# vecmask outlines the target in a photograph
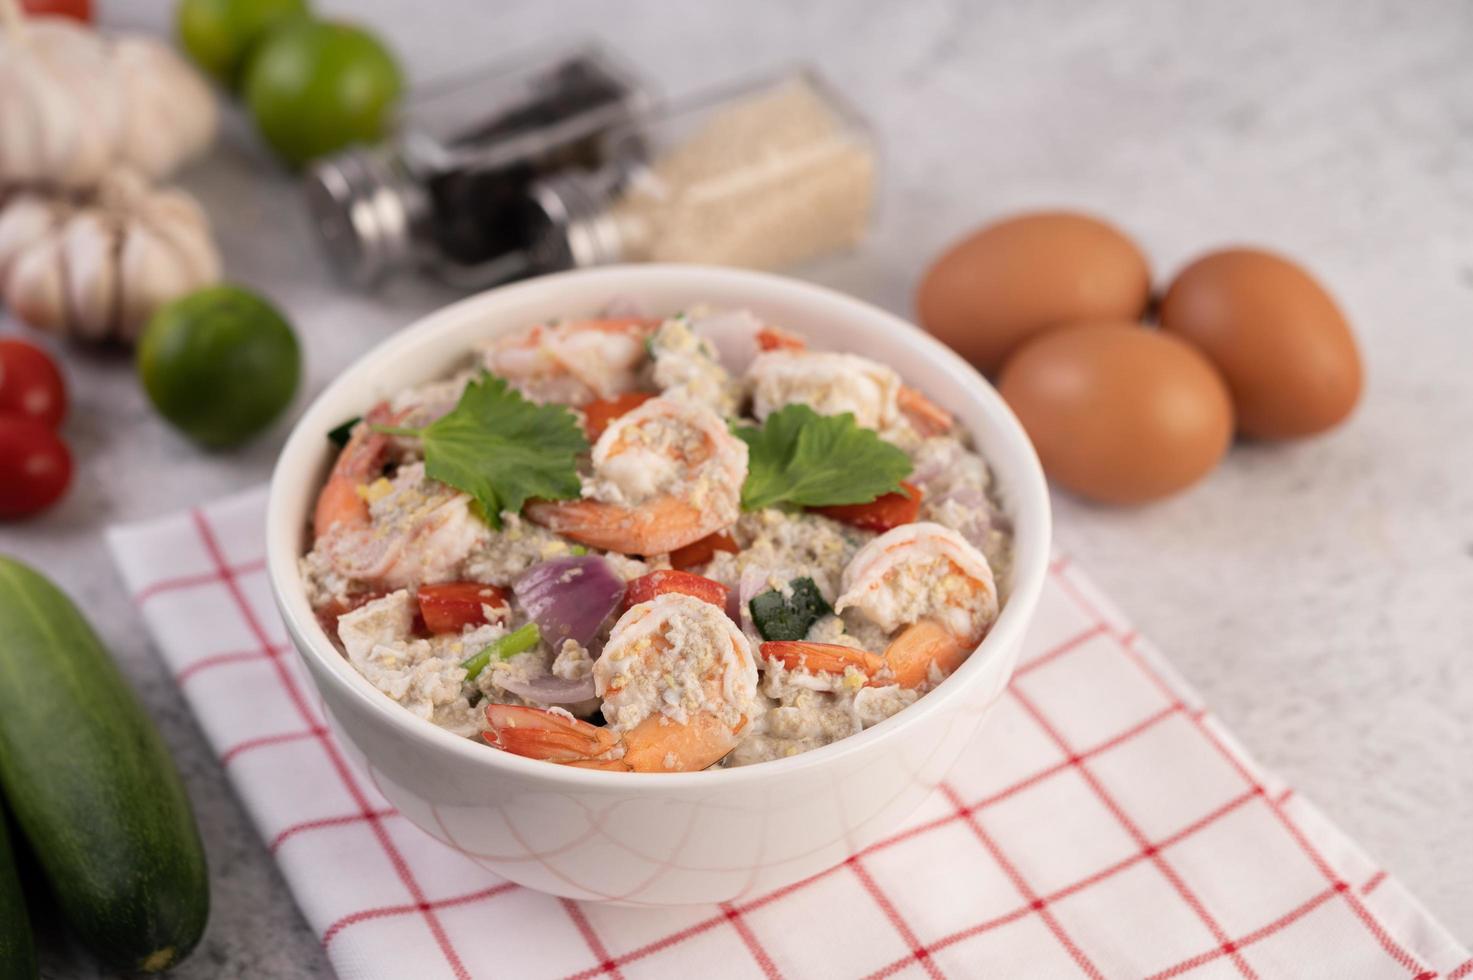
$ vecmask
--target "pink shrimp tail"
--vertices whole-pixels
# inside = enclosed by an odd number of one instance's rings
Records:
[[[652,555],[666,553],[693,543],[720,529],[696,507],[673,497],[664,497],[634,509],[592,500],[529,502],[524,512],[533,521],[587,546],[631,555]]]
[[[949,675],[964,661],[976,644],[954,634],[934,620],[924,619],[909,626],[888,645],[884,656],[898,684],[906,688],[920,687],[929,680],[930,667],[934,663],[943,676]]]
[[[361,526],[369,522],[368,505],[359,492],[361,486],[372,481],[382,466],[387,452],[389,437],[372,429],[373,424],[391,424],[393,417],[386,402],[380,402],[371,409],[367,415],[353,430],[348,442],[341,451],[315,505],[313,523],[314,538],[321,539],[334,525]]]
[[[674,722],[658,712],[647,717],[624,736],[625,753],[624,760],[631,769],[642,772],[697,771],[705,769],[717,762],[737,745],[738,735],[719,718],[710,714],[694,714],[686,724]],[[744,720],[737,731],[746,726]]]
[[[919,433],[924,436],[942,435],[950,431],[954,425],[954,417],[945,409],[935,404],[915,389],[901,385],[897,399],[899,408]]]
[[[619,746],[616,736],[608,730],[543,709],[516,705],[492,704],[485,709],[489,728],[482,736],[490,745],[513,754],[546,761],[592,768],[628,769],[629,765],[607,757]]]

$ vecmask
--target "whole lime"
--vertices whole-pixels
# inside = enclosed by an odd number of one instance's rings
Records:
[[[283,161],[293,167],[356,142],[372,142],[384,134],[392,108],[402,89],[401,73],[392,55],[373,35],[353,25],[324,21],[294,20],[281,25],[263,40],[252,54],[246,70],[243,89],[245,100],[261,135]]]
[[[176,9],[176,29],[183,47],[197,65],[229,89],[237,88],[250,50],[268,31],[287,18],[307,15],[306,0],[181,0]]]
[[[265,428],[289,403],[300,379],[300,354],[296,337],[286,320],[268,301],[244,289],[228,285],[210,286],[167,304],[151,318],[137,348],[137,370],[145,391],[160,414],[194,440],[209,447],[224,447],[242,442]]]

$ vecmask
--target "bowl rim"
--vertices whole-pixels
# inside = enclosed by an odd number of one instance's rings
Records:
[[[310,671],[315,685],[325,676],[343,694],[363,705],[404,737],[460,757],[494,775],[499,772],[570,788],[612,790],[622,787],[705,790],[791,776],[891,742],[907,728],[959,698],[982,678],[985,662],[1021,643],[1041,594],[1051,556],[1051,511],[1046,481],[1038,457],[1020,422],[992,385],[956,353],[916,325],[880,307],[828,287],[772,273],[713,266],[648,263],[568,271],[498,287],[458,300],[420,317],[361,354],[314,398],[293,426],[274,467],[269,488],[266,526],[268,578],[272,594],[299,657],[324,669]],[[958,376],[1015,457],[1005,480],[1007,493],[1015,502],[1030,498],[1035,504],[1020,515],[1018,503],[1003,502],[1015,528],[1011,589],[997,620],[973,653],[946,680],[905,709],[867,729],[796,756],[728,769],[670,773],[611,772],[556,765],[495,750],[473,739],[459,736],[411,713],[376,689],[336,650],[310,609],[298,567],[302,528],[289,526],[289,500],[303,488],[288,483],[294,472],[308,470],[324,454],[322,434],[342,420],[321,418],[329,405],[360,384],[360,377],[406,350],[434,344],[436,336],[459,332],[468,319],[497,320],[496,310],[576,282],[592,287],[602,280],[610,297],[637,295],[642,288],[715,282],[774,301],[790,296],[798,303],[827,306],[835,318],[866,318],[893,331],[899,344],[913,346],[938,369]],[[996,476],[997,462],[986,458]]]

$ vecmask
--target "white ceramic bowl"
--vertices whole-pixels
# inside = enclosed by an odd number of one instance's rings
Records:
[[[325,703],[331,728],[405,818],[501,876],[542,891],[575,898],[648,905],[674,905],[736,900],[789,884],[833,866],[883,836],[922,801],[952,766],[1005,686],[1039,597],[1049,553],[1050,519],[1045,482],[1037,458],[1020,425],[993,388],[960,358],[922,331],[873,306],[817,286],[772,275],[705,267],[644,265],[571,272],[490,291],[435,312],[376,347],[334,382],[304,414],[285,446],[272,480],[267,530],[270,580],[286,626]],[[857,352],[893,366],[907,382],[956,414],[992,465],[1002,501],[1014,524],[1016,561],[1001,616],[976,653],[939,687],[897,715],[855,736],[793,758],[725,771],[636,775],[584,770],[524,759],[448,733],[404,710],[370,685],[334,648],[312,615],[298,571],[313,502],[332,458],[326,432],[406,385],[441,377],[463,361],[472,342],[549,318],[594,312],[615,297],[631,298],[654,312],[677,310],[701,303],[744,309],[807,336],[815,348]]]

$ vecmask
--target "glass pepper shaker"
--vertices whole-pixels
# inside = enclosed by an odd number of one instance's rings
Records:
[[[527,196],[534,271],[541,272],[618,262],[650,261],[691,262],[769,268],[791,265],[857,244],[867,230],[875,197],[876,154],[869,128],[814,71],[800,69],[780,77],[731,89],[643,117],[606,134],[603,166],[552,174],[533,183]]]
[[[322,246],[339,275],[357,285],[371,285],[399,272],[418,268],[459,287],[478,288],[506,281],[530,271],[526,252],[525,191],[539,177],[572,167],[600,168],[610,145],[602,136],[648,109],[654,100],[647,85],[597,45],[582,43],[539,52],[489,70],[453,78],[411,95],[402,107],[394,138],[372,147],[356,147],[314,163],[304,177],[307,202]]]

